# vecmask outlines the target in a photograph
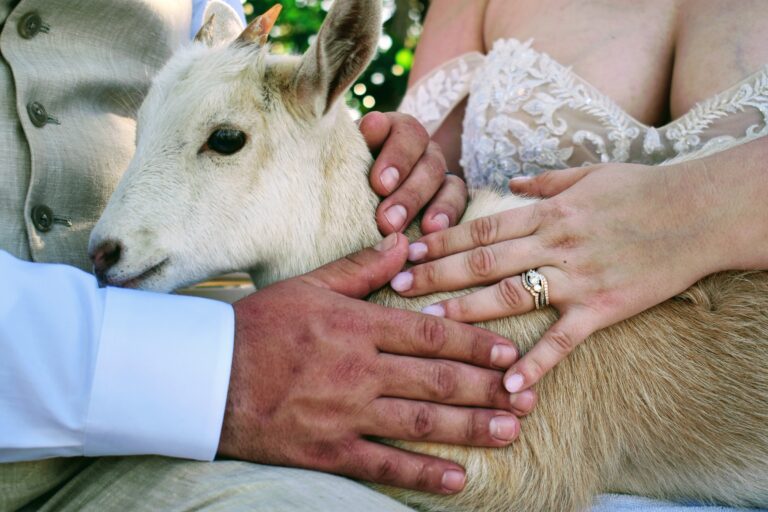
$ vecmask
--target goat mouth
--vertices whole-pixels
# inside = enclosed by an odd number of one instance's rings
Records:
[[[164,266],[168,263],[169,259],[165,257],[165,259],[141,273],[135,276],[125,279],[120,280],[116,279],[105,279],[105,285],[133,289],[139,288],[141,283],[161,272]]]

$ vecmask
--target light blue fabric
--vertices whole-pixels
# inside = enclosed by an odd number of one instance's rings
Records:
[[[190,38],[193,38],[201,26],[203,21],[203,17],[206,5],[209,3],[209,0],[193,0],[193,10],[191,28]],[[219,0],[231,6],[241,18],[241,19],[245,25],[245,18],[242,6],[242,2],[238,0]]]
[[[691,503],[675,503],[655,500],[643,497],[622,495],[602,495],[596,500],[591,512],[734,512],[739,511],[762,512],[768,512],[764,509],[748,509],[732,508],[717,506],[707,506]]]
[[[53,457],[152,454],[212,461],[216,454],[227,395],[234,338],[234,312],[228,304],[203,299],[112,288],[99,288],[94,277],[71,266],[24,262],[0,250],[0,462],[28,461]]]

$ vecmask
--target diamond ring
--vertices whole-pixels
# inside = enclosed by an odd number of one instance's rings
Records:
[[[531,269],[521,275],[523,287],[533,296],[535,306],[537,310],[541,308],[549,305],[548,283],[545,277],[535,269]]]

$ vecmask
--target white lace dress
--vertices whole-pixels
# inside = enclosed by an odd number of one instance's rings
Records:
[[[435,132],[455,106],[469,95],[462,135],[462,164],[469,187],[495,186],[506,189],[510,177],[536,174],[548,169],[560,169],[604,162],[623,162],[659,164],[703,156],[768,134],[768,66],[728,89],[696,105],[683,116],[660,128],[645,125],[628,114],[614,102],[566,67],[533,48],[530,41],[523,43],[514,39],[498,40],[489,54],[469,53],[448,62],[425,77],[410,89],[399,109],[421,120],[431,134]]]
[[[410,89],[399,109],[420,119],[431,135],[437,130],[451,111],[468,95],[462,138],[462,164],[469,187],[497,187],[507,191],[507,181],[514,176],[534,175],[548,169],[560,169],[604,162],[628,162],[650,164],[664,164],[708,155],[768,134],[768,66],[728,89],[696,105],[682,117],[658,129],[641,123],[571,70],[532,48],[531,41],[499,40],[487,55],[470,53],[449,61],[422,79]],[[692,512],[736,511],[731,509],[690,504],[661,502],[640,497],[607,495],[596,499],[592,512],[624,511]]]

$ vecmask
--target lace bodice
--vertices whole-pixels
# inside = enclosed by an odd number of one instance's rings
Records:
[[[571,70],[532,48],[531,43],[511,39],[497,41],[489,54],[470,53],[448,62],[419,81],[406,95],[400,110],[413,115],[433,134],[456,106],[469,94],[462,135],[462,166],[470,187],[497,186],[504,188],[511,177],[536,174],[549,169],[559,169],[605,162],[625,162],[659,164],[706,155],[768,134],[768,66],[734,86],[696,105],[683,116],[658,129],[641,123]]]

